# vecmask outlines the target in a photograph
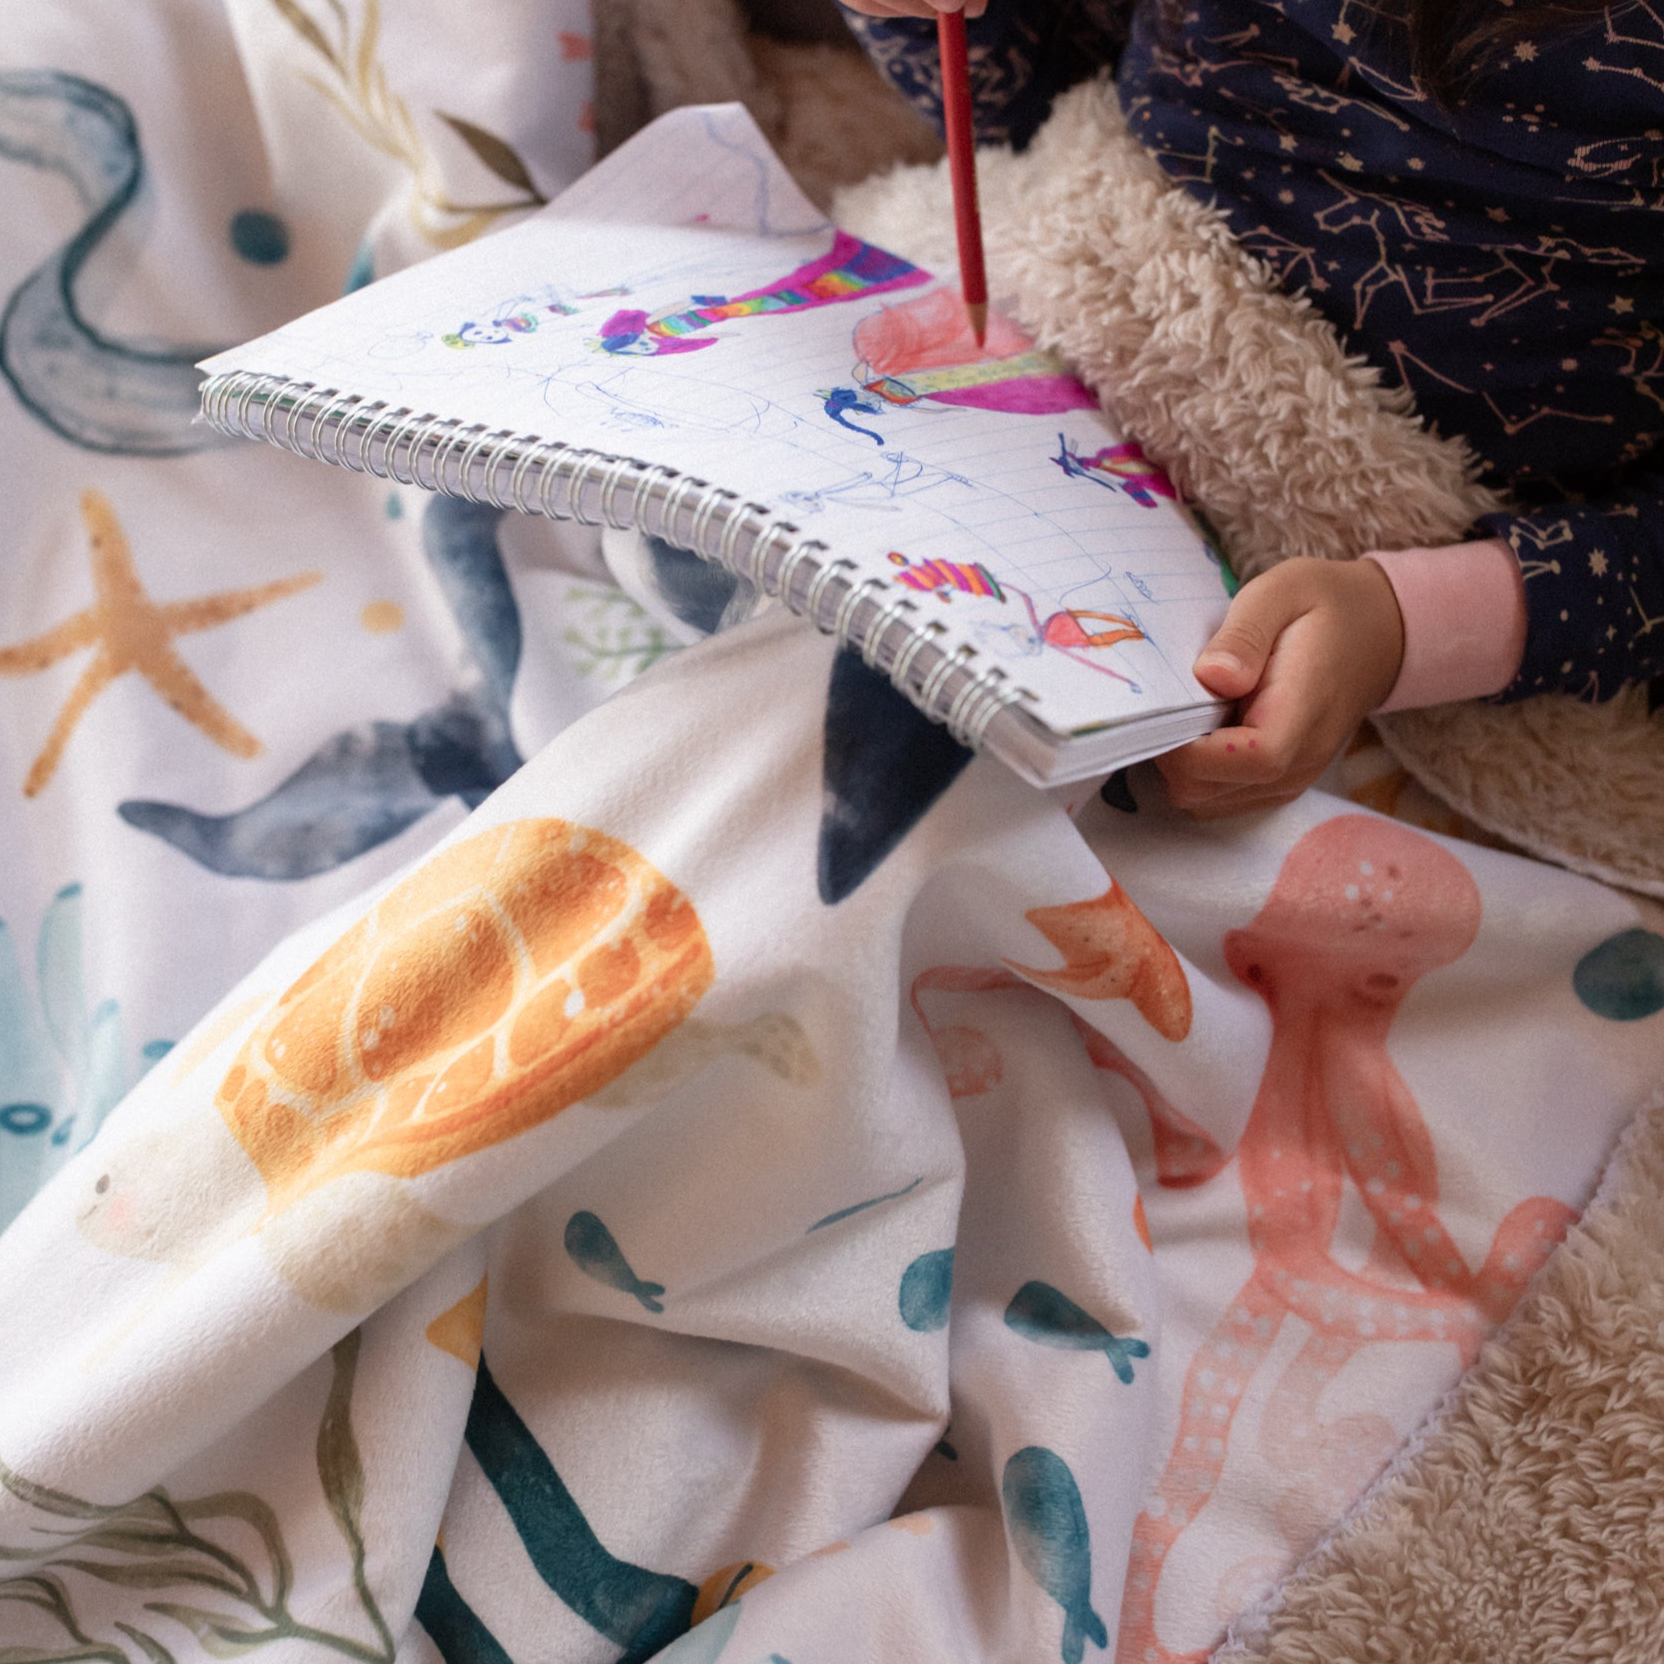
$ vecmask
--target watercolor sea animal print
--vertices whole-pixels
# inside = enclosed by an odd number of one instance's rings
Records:
[[[1286,1321],[1298,1319],[1307,1337],[1271,1392],[1260,1419],[1262,1454],[1287,1483],[1279,1509],[1291,1560],[1368,1480],[1398,1442],[1383,1418],[1350,1416],[1344,1426],[1325,1426],[1318,1409],[1323,1390],[1356,1354],[1381,1341],[1446,1341],[1470,1364],[1488,1330],[1507,1314],[1575,1216],[1552,1197],[1528,1198],[1501,1220],[1482,1266],[1471,1267],[1440,1217],[1437,1160],[1421,1111],[1387,1052],[1387,1039],[1398,1009],[1418,981],[1468,952],[1480,922],[1480,893],[1461,861],[1433,840],[1400,824],[1369,816],[1341,815],[1307,832],[1286,856],[1269,898],[1248,927],[1230,932],[1223,947],[1232,973],[1267,1003],[1273,1037],[1260,1088],[1236,1154],[1255,1266],[1188,1367],[1176,1441],[1135,1529],[1118,1656],[1127,1664],[1188,1664],[1204,1654],[1168,1649],[1156,1628],[1156,1597],[1164,1564],[1176,1541],[1206,1507],[1222,1472],[1233,1418]],[[1157,1177],[1167,1186],[1210,1182],[1231,1160],[1198,1127],[1171,1128],[1163,1141],[1157,1119]],[[1376,1223],[1376,1247],[1362,1271],[1347,1270],[1330,1256],[1348,1178]]]
[[[87,214],[79,229],[18,286],[0,314],[0,372],[24,407],[61,438],[87,450],[123,455],[174,456],[221,442],[213,430],[197,422],[199,379],[195,363],[218,347],[205,344],[170,345],[118,338],[96,327],[84,310],[80,281],[88,264],[139,196],[146,176],[137,127],[129,106],[113,92],[89,80],[54,70],[0,70],[0,157],[65,179]]]
[[[383,1301],[469,1231],[437,1217],[410,1193],[407,1182],[535,1128],[622,1074],[684,1021],[715,977],[710,947],[692,903],[632,848],[598,831],[550,818],[515,822],[446,848],[383,897],[256,1021],[219,1086],[213,1102],[232,1139],[170,1127],[112,1147],[77,1211],[77,1227],[101,1249],[166,1265],[170,1287],[240,1240],[253,1237],[279,1275],[307,1301],[331,1310],[364,1311]],[[187,1199],[207,1194],[221,1203],[206,1210]]]
[[[89,542],[95,597],[93,604],[37,636],[0,649],[0,676],[19,677],[40,673],[75,652],[91,648],[94,654],[60,711],[25,780],[24,796],[35,797],[51,782],[76,725],[100,692],[129,671],[136,672],[164,701],[211,740],[235,756],[247,758],[260,754],[262,743],[209,693],[173,645],[177,637],[216,627],[320,583],[323,574],[314,571],[247,588],[176,602],[158,603],[144,590],[125,534],[108,499],[90,488],[81,495],[81,512]]]

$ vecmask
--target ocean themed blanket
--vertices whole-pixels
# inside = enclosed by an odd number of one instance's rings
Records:
[[[1298,805],[1240,825],[1195,826],[1168,811],[1152,773],[1048,798],[962,751],[829,642],[775,614],[672,653],[754,603],[664,546],[594,547],[558,529],[218,442],[193,422],[195,357],[547,198],[588,162],[588,17],[559,0],[476,19],[361,0],[154,0],[116,13],[68,4],[17,17],[0,48],[0,428],[8,459],[0,595],[0,1409],[0,1659],[148,1664],[219,1659],[749,1664],[1198,1657],[1341,1517],[1497,1326],[1587,1199],[1615,1134],[1656,1091],[1664,1055],[1664,936],[1645,904],[1477,843],[1369,745]]]
[[[1243,826],[1186,823],[1138,771],[1078,805],[1039,794],[952,746],[855,660],[776,613],[674,655],[559,736],[418,864],[283,943],[142,1081],[0,1239],[8,1345],[0,1366],[0,1630],[18,1658],[202,1658],[768,1661],[1193,1659],[1339,1517],[1506,1314],[1585,1201],[1615,1132],[1656,1086],[1664,1043],[1654,930],[1616,892],[1317,793]]]

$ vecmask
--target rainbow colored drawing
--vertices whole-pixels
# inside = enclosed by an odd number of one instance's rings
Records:
[[[923,401],[1027,414],[1055,414],[1066,410],[1096,408],[1096,399],[1053,354],[1039,349],[1034,341],[997,313],[990,313],[985,343],[979,347],[972,334],[965,308],[956,291],[939,289],[863,318],[854,331],[854,346],[861,360],[854,376],[859,386],[897,406]]]
[[[1158,498],[1177,500],[1178,494],[1165,473],[1146,457],[1136,440],[1107,446],[1087,457],[1072,448],[1066,436],[1059,433],[1059,453],[1052,459],[1069,477],[1086,479],[1122,493],[1141,506],[1154,509]]]
[[[943,601],[950,600],[952,591],[973,595],[988,596],[1003,603],[1006,594],[997,579],[981,563],[960,563],[939,559],[912,563],[900,552],[891,552],[887,558],[899,568],[894,579],[909,589],[936,594]]]
[[[1014,600],[1020,604],[1021,616],[1005,620],[983,619],[976,632],[983,645],[1002,657],[1030,657],[1048,647],[1136,688],[1135,682],[1089,654],[1126,642],[1146,639],[1143,631],[1133,620],[1114,614],[1085,609],[1065,608],[1041,617],[1030,595],[1008,583],[1002,583],[982,563],[962,563],[941,559],[913,562],[897,551],[887,557],[896,566],[895,581],[916,592],[931,593],[946,604],[955,593],[989,599],[1003,606]]]
[[[694,296],[689,303],[653,315],[638,309],[621,309],[606,321],[594,346],[612,355],[657,356],[695,351],[715,344],[717,338],[704,333],[716,324],[745,317],[813,309],[929,282],[929,275],[907,261],[839,230],[827,254],[794,270],[767,286],[734,297]]]

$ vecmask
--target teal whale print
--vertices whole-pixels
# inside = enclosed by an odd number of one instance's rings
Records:
[[[523,1543],[532,1566],[554,1594],[580,1618],[624,1651],[615,1664],[643,1664],[689,1630],[699,1589],[687,1580],[630,1563],[612,1555],[598,1538],[544,1450],[501,1391],[482,1356],[464,1434],[466,1444],[501,1501]]]
[[[598,1282],[634,1297],[650,1312],[662,1313],[665,1285],[638,1278],[604,1222],[592,1212],[580,1211],[570,1217],[564,1235],[564,1245],[568,1255],[583,1273]]]
[[[125,455],[172,456],[221,442],[214,430],[194,423],[198,408],[198,360],[217,349],[204,343],[169,346],[118,340],[97,330],[82,313],[78,291],[83,269],[140,193],[144,171],[138,132],[130,109],[116,94],[88,80],[53,70],[0,71],[0,157],[64,178],[87,215],[79,230],[18,286],[0,315],[0,370],[26,408],[60,436],[88,450]]]
[[[1018,1450],[1006,1464],[1001,1488],[1007,1531],[1017,1555],[1037,1584],[1063,1609],[1065,1619],[1061,1645],[1062,1664],[1081,1664],[1087,1639],[1100,1649],[1108,1647],[1107,1628],[1090,1603],[1091,1571],[1089,1530],[1079,1489],[1067,1464],[1052,1451],[1036,1445]]]
[[[1104,1352],[1119,1380],[1130,1385],[1134,1379],[1133,1361],[1150,1356],[1150,1346],[1142,1339],[1117,1337],[1057,1289],[1042,1281],[1029,1281],[1020,1288],[1005,1312],[1005,1322],[1013,1331],[1034,1342],[1064,1349]]]
[[[955,1250],[949,1248],[929,1252],[920,1256],[910,1263],[902,1276],[899,1292],[899,1306],[902,1319],[908,1328],[921,1333],[933,1332],[942,1329],[948,1321]]]

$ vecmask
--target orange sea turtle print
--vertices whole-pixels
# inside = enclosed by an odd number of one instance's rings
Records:
[[[393,889],[286,991],[245,1042],[216,1094],[217,1109],[267,1185],[266,1221],[331,1181],[355,1172],[410,1179],[522,1133],[611,1081],[679,1025],[707,990],[716,974],[708,941],[690,901],[632,848],[603,833],[554,818],[511,823],[441,851]]]

